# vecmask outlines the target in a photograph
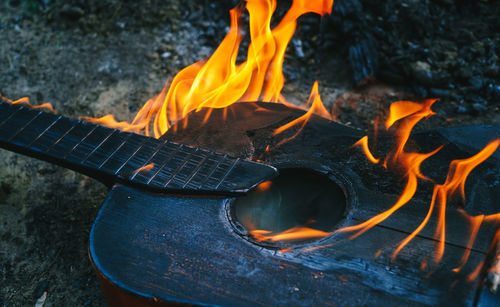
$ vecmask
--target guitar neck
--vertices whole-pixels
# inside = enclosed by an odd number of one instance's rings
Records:
[[[101,181],[109,186],[118,183],[142,187],[154,191],[172,193],[201,194],[225,194],[244,193],[258,184],[275,176],[277,171],[269,166],[171,142],[122,131],[79,120],[73,119],[20,105],[0,102],[0,147],[62,166],[77,171]]]

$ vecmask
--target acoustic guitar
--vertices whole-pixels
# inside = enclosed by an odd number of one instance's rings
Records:
[[[497,225],[485,225],[480,229],[465,266],[457,270],[468,244],[469,222],[455,205],[447,208],[446,249],[442,260],[438,265],[431,262],[435,242],[433,238],[437,217],[432,216],[426,228],[392,261],[391,256],[397,244],[417,227],[426,214],[433,187],[424,184],[412,201],[391,217],[357,238],[350,240],[348,233],[335,232],[338,228],[358,224],[391,207],[400,194],[403,184],[381,167],[370,163],[358,149],[351,147],[365,132],[314,116],[297,136],[284,143],[280,141],[293,135],[295,130],[274,137],[274,129],[303,115],[304,111],[279,104],[259,103],[236,103],[225,109],[213,110],[207,123],[202,125],[206,109],[192,114],[158,140],[15,105],[0,102],[0,146],[82,172],[107,184],[111,188],[90,232],[89,254],[110,306],[152,306],[178,304],[209,305],[470,305],[498,305],[500,297],[489,293],[483,283],[485,267],[474,281],[468,278],[477,266],[491,254],[489,248]],[[471,156],[500,134],[500,125],[484,125],[431,130],[412,133],[412,145],[425,153],[440,145],[445,145],[441,151],[422,165],[423,173],[439,181],[445,177],[450,160]],[[500,197],[500,155],[496,154],[472,172],[466,184],[467,201],[462,208],[471,214],[498,212]],[[259,240],[251,231],[258,228],[277,232],[301,225],[331,234],[320,238],[305,238],[288,241]],[[386,146],[380,141],[380,151]]]

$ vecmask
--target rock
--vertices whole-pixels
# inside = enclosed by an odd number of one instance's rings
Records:
[[[454,0],[436,0],[437,3],[443,6],[450,6],[454,5]]]
[[[375,75],[378,64],[378,57],[377,52],[371,39],[365,39],[360,42],[354,45],[349,48],[349,60],[353,73],[354,82],[357,84],[364,79],[371,76]]]
[[[458,75],[461,79],[466,80],[470,79],[473,75],[473,71],[470,65],[463,65],[465,66],[461,66],[458,71]]]
[[[35,303],[35,307],[43,307],[47,298],[47,292],[43,292],[43,294],[37,299]]]
[[[84,15],[85,13],[83,9],[77,6],[74,6],[69,4],[65,4],[62,8],[60,12],[61,16],[66,18],[69,19],[78,19]]]
[[[20,5],[21,1],[19,0],[10,0],[9,3],[10,6],[14,7],[18,7]]]
[[[487,90],[489,94],[496,98],[500,98],[500,85],[491,83],[487,86]]]
[[[433,81],[433,75],[430,66],[430,64],[421,61],[417,61],[411,65],[412,73],[413,78],[419,83],[425,85],[432,85]]]
[[[483,86],[483,81],[481,77],[477,76],[476,76],[469,79],[469,84],[470,84],[472,89],[477,91],[481,89]]]
[[[448,51],[444,52],[445,57],[445,61],[448,62],[455,63],[458,55],[456,51]]]
[[[476,53],[474,54],[484,55],[485,52],[484,47],[484,43],[480,41],[475,41],[472,47],[472,52]]]
[[[391,69],[385,68],[387,69],[379,69],[377,73],[377,78],[381,80],[390,84],[404,84],[406,81],[404,77],[397,72]]]
[[[428,94],[427,90],[423,87],[421,86],[415,85],[414,84],[413,89],[416,95],[422,98],[427,98]]]
[[[460,114],[465,114],[469,113],[469,109],[466,106],[462,105],[458,105],[457,108],[456,112]]]
[[[156,62],[159,61],[159,56],[157,52],[150,52],[146,54],[146,57],[151,60]],[[101,71],[100,69],[99,71]]]
[[[486,68],[484,72],[486,76],[493,78],[496,78],[500,77],[500,69],[499,67],[496,63],[492,65],[487,67]]]
[[[43,282],[38,283],[37,287],[36,287],[34,292],[33,295],[35,299],[37,299],[42,296],[44,292],[46,292],[48,284],[46,281],[41,281]]]
[[[116,22],[116,25],[119,29],[124,30],[126,26],[126,22],[121,21],[117,21],[119,22]]]
[[[291,81],[297,80],[299,78],[299,74],[294,70],[292,68],[288,68],[288,66],[286,66],[283,68],[283,72],[285,76],[286,80]]]
[[[430,88],[429,91],[430,96],[431,96],[435,98],[441,98],[446,97],[450,95],[450,90],[437,88]]]
[[[303,45],[301,40],[299,39],[293,39],[292,41],[294,48],[296,56],[300,58],[304,58],[305,56],[303,49]]]
[[[359,0],[337,0],[334,5],[333,8],[332,16],[336,16],[336,15],[344,17],[350,15],[359,14],[362,10],[363,9],[362,5]]]
[[[472,108],[479,113],[486,111],[487,111],[488,108],[483,104],[478,103],[474,103],[473,105],[472,103]]]
[[[486,100],[481,97],[477,96],[474,96],[470,98],[470,100],[472,103],[472,108],[475,112],[480,113],[488,110],[487,104],[488,104]]]
[[[431,86],[437,88],[443,88],[449,85],[449,81],[451,78],[450,74],[446,71],[440,70],[440,71],[432,73],[432,82]]]

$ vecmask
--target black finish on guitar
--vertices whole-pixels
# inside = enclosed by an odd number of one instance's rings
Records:
[[[274,129],[302,115],[303,111],[277,104],[259,103],[240,103],[223,110],[214,110],[206,126],[197,125],[205,115],[203,111],[190,115],[187,129],[180,123],[176,133],[169,132],[158,140],[78,121],[16,105],[0,103],[0,146],[82,172],[113,186],[99,213],[90,234],[89,253],[111,306],[147,306],[180,303],[211,305],[439,305],[447,304],[472,305],[475,301],[483,305],[499,304],[499,298],[487,294],[481,283],[467,281],[467,276],[486,255],[495,228],[481,227],[466,266],[458,274],[451,270],[459,265],[468,241],[468,221],[452,206],[448,207],[446,249],[441,264],[420,270],[422,260],[429,260],[435,244],[433,237],[437,221],[434,215],[424,230],[391,262],[390,257],[396,245],[417,227],[427,211],[431,187],[422,184],[422,193],[388,219],[355,240],[346,240],[346,234],[335,234],[319,240],[288,245],[295,248],[285,253],[281,244],[256,243],[235,221],[232,209],[234,197],[277,175],[274,168],[244,159],[257,159],[281,169],[310,169],[328,178],[342,188],[346,199],[346,210],[340,223],[331,229],[357,224],[389,208],[401,192],[401,182],[381,168],[368,162],[359,149],[349,147],[365,133],[314,116],[297,137],[281,146],[273,148],[281,139],[294,134],[293,130],[277,137],[271,136]],[[467,157],[477,152],[490,140],[500,136],[500,126],[492,126],[440,129],[412,134],[412,144],[427,153],[437,145],[446,145],[442,151],[423,165],[423,172],[433,178],[442,178],[451,160]],[[499,152],[475,170],[466,183],[467,202],[464,208],[472,214],[497,212],[500,201]],[[152,163],[151,169],[136,171]],[[222,121],[224,111],[229,117]]]
[[[285,245],[255,242],[235,221],[233,211],[234,197],[193,197],[154,194],[123,186],[114,186],[93,225],[90,241],[90,253],[110,302],[116,306],[179,303],[210,305],[312,305],[378,305],[392,306],[425,305],[473,305],[475,298],[482,304],[498,304],[498,297],[489,296],[480,283],[467,281],[467,276],[486,255],[495,227],[482,227],[466,265],[458,274],[451,270],[459,265],[468,240],[468,221],[451,205],[447,213],[447,231],[445,255],[440,265],[432,266],[431,259],[436,243],[433,238],[437,217],[433,216],[424,230],[391,262],[390,257],[398,243],[416,228],[425,217],[433,187],[422,184],[423,192],[390,218],[354,240],[345,240],[348,234],[335,234],[320,240]],[[295,139],[270,151],[265,149],[290,135],[271,137],[274,129],[304,113],[278,104],[256,103],[234,104],[227,110],[214,110],[207,125],[197,125],[205,115],[203,111],[191,114],[186,129],[181,122],[176,133],[167,133],[163,138],[247,158],[258,159],[282,169],[311,169],[327,177],[340,186],[345,193],[347,209],[341,222],[332,229],[357,224],[392,206],[401,191],[402,183],[379,166],[370,164],[358,148],[349,147],[365,133],[314,116],[305,128]],[[413,134],[412,143],[425,153],[442,144],[446,145],[442,151],[423,165],[423,173],[438,179],[445,174],[452,159],[464,158],[476,153],[492,139],[500,136],[500,126],[492,126],[440,129]],[[478,210],[495,212],[500,199],[499,161],[497,154],[470,174],[466,187],[468,199],[465,209],[472,213]],[[423,259],[430,264],[424,271],[420,269]],[[296,248],[285,252],[280,249],[291,246]]]
[[[244,193],[264,180],[274,177],[277,173],[272,167],[204,150],[140,135],[68,118],[39,110],[35,110],[19,104],[15,105],[0,101],[0,147],[63,166],[93,177],[111,187],[115,183],[127,184],[158,192],[197,194],[229,194]],[[149,164],[153,165],[147,172],[138,171]]]

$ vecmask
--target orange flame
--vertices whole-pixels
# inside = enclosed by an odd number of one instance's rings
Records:
[[[131,123],[117,121],[111,114],[100,118],[81,117],[85,120],[107,126],[158,138],[183,118],[186,126],[188,113],[206,108],[224,108],[236,102],[263,100],[271,102],[288,103],[281,93],[285,81],[282,69],[285,52],[295,30],[298,18],[305,13],[327,14],[332,10],[333,0],[294,0],[291,7],[277,26],[271,29],[271,18],[276,8],[276,0],[246,0],[249,17],[250,42],[246,55],[246,62],[236,63],[240,45],[243,39],[240,18],[243,13],[241,6],[230,10],[231,23],[230,30],[211,57],[193,64],[180,71],[172,80],[168,80],[160,93],[146,102]],[[418,179],[432,181],[421,173],[420,166],[425,160],[438,152],[442,146],[426,154],[404,151],[412,130],[419,121],[435,114],[430,108],[437,99],[430,99],[423,102],[399,101],[391,104],[388,118],[385,123],[386,130],[395,134],[396,146],[384,159],[376,158],[369,149],[368,135],[352,145],[361,147],[370,162],[381,165],[387,169],[401,171],[406,179],[406,186],[396,202],[391,208],[358,225],[341,228],[339,232],[357,231],[350,238],[357,237],[388,218],[412,199],[418,188]],[[500,138],[489,144],[477,154],[467,159],[452,160],[445,183],[435,185],[429,209],[421,224],[406,238],[400,243],[392,255],[393,259],[427,224],[435,208],[438,207],[438,223],[435,235],[438,244],[434,261],[438,262],[442,259],[445,245],[446,205],[448,200],[458,192],[465,200],[465,181],[472,170],[495,152],[500,144]],[[278,135],[293,127],[299,127],[294,135],[280,141],[277,146],[294,138],[301,132],[313,114],[332,120],[334,116],[328,112],[321,101],[318,90],[318,82],[314,82],[307,105],[309,109],[304,115],[274,130],[273,135]],[[265,230],[253,230],[249,232],[258,241],[278,241],[325,237],[333,233],[313,229],[303,225],[274,234]],[[483,222],[493,221],[500,222],[500,213],[489,215],[469,216],[462,211],[469,221],[471,229],[466,251],[455,271],[459,272],[466,263],[478,232]],[[0,99],[14,104],[23,103],[35,108],[46,108],[55,113],[50,102],[34,107],[26,96],[14,102],[0,95]],[[134,175],[151,170],[155,164],[148,164],[134,171]],[[482,262],[468,278],[475,278],[482,268]],[[207,122],[211,113],[210,109],[202,122]],[[267,190],[271,183],[265,183],[260,187]],[[500,240],[500,232],[496,232],[496,240]]]
[[[384,167],[402,171],[407,180],[406,185],[401,195],[395,204],[389,209],[360,224],[341,228],[338,232],[344,232],[359,231],[350,238],[355,238],[387,219],[395,212],[410,201],[417,190],[419,178],[429,180],[420,172],[420,166],[425,160],[439,151],[441,146],[429,153],[423,154],[403,151],[413,128],[419,121],[426,117],[433,115],[434,113],[430,108],[436,100],[426,100],[422,103],[399,101],[391,104],[389,117],[386,122],[386,129],[389,130],[397,122],[399,123],[395,132],[396,146],[387,156],[383,163]],[[368,148],[368,138],[366,135],[352,146],[361,146],[365,154],[370,161],[376,164],[380,162],[380,159],[376,159]]]
[[[327,232],[307,227],[299,226],[298,227],[294,227],[278,233],[274,234],[270,231],[266,230],[251,230],[250,233],[254,238],[257,242],[268,241],[274,242],[279,241],[284,241],[306,239],[317,238],[321,238],[332,234],[331,232]]]
[[[112,114],[109,114],[99,118],[87,117],[83,116],[79,118],[81,119],[92,123],[98,124],[112,128],[118,129],[127,132],[133,132],[137,133],[144,129],[145,125],[143,124],[131,124],[125,121],[117,121]]]
[[[300,124],[300,127],[295,134],[290,137],[284,139],[279,142],[276,146],[277,147],[284,143],[289,141],[296,137],[303,129],[310,119],[313,114],[323,117],[327,119],[332,120],[332,115],[327,111],[322,102],[318,90],[318,83],[319,82],[315,81],[312,88],[310,96],[306,105],[310,106],[308,110],[305,114],[290,122],[278,128],[273,131],[273,137],[291,128]]]
[[[40,105],[32,105],[30,102],[29,97],[23,97],[19,99],[14,101],[5,97],[1,94],[0,95],[0,100],[11,103],[12,104],[24,104],[34,109],[38,109],[41,108],[46,109],[53,113],[56,113],[55,110],[51,104],[47,102]]]
[[[397,144],[382,163],[384,167],[403,171],[403,175],[407,180],[406,186],[396,203],[389,209],[360,224],[340,229],[336,232],[345,232],[358,231],[350,239],[356,238],[386,219],[412,199],[417,190],[418,184],[418,179],[430,180],[421,173],[420,166],[425,160],[439,151],[442,146],[429,153],[423,154],[419,153],[407,152],[404,149],[413,128],[420,120],[435,113],[430,109],[436,98],[419,103],[406,101],[399,101],[391,104],[389,117],[386,122],[386,130],[390,130],[397,123],[394,134]],[[294,227],[278,234],[272,234],[265,230],[255,230],[250,233],[259,240],[268,240],[275,241],[306,237],[324,237],[330,235],[330,232],[324,232],[305,227]],[[317,84],[316,82],[310,98],[312,102],[311,107],[307,113],[293,121],[275,130],[274,135],[279,134],[284,130],[302,123],[302,125],[298,131],[292,138],[296,136],[307,122],[313,113],[318,114],[324,117],[331,116],[319,102],[315,106],[315,101],[320,101],[317,92]],[[380,159],[374,157],[368,146],[368,136],[364,136],[352,146],[361,146],[365,154],[370,161],[376,164],[381,163]],[[394,253],[393,257],[423,228],[430,217],[431,210],[420,226],[400,246]]]
[[[109,116],[97,119],[85,118],[86,120],[124,130],[137,132],[142,131],[149,136],[160,137],[173,125],[192,111],[198,111],[203,108],[224,108],[236,102],[257,100],[287,103],[281,93],[284,83],[282,68],[285,52],[295,30],[298,18],[305,13],[327,14],[332,10],[333,0],[308,1],[304,0],[294,0],[291,7],[276,27],[271,29],[271,18],[276,8],[276,0],[247,0],[246,5],[249,15],[250,44],[247,51],[247,60],[237,65],[237,56],[242,38],[242,30],[238,22],[243,11],[240,6],[230,10],[231,25],[228,33],[210,58],[193,64],[180,71],[171,82],[167,82],[160,94],[148,100],[135,117],[131,124],[124,122],[118,122]],[[317,82],[311,92],[313,113],[329,118],[331,117],[322,104],[317,93]],[[209,112],[204,121],[208,120]],[[306,122],[305,117],[301,121]]]
[[[369,148],[368,143],[368,136],[364,136],[358,141],[354,144],[353,143],[352,147],[361,146],[362,149],[366,156],[372,163],[377,164],[380,162],[380,159],[374,157]]]
[[[133,171],[135,172],[132,173],[137,173],[142,172],[146,173],[150,171],[155,165],[154,163],[150,163],[150,164],[145,165]]]
[[[272,185],[272,181],[265,181],[261,183],[254,189],[257,191],[263,192],[270,189]]]
[[[461,259],[459,266],[453,269],[454,272],[458,272],[464,267],[467,262],[469,256],[473,245],[476,238],[481,225],[483,223],[484,219],[484,215],[473,216],[469,216],[466,212],[461,209],[458,210],[463,214],[463,215],[467,217],[470,223],[470,234],[466,249]]]
[[[435,239],[439,240],[437,251],[435,257],[435,262],[439,262],[442,258],[445,246],[445,216],[447,199],[451,198],[459,190],[461,198],[465,201],[465,181],[472,170],[491,156],[497,149],[500,144],[500,139],[491,142],[477,154],[467,159],[455,160],[451,162],[447,177],[443,185],[435,185],[433,194],[438,196],[437,198],[440,204],[439,216],[439,220],[435,235]],[[433,197],[431,205],[433,204],[437,197]]]
[[[407,184],[397,202],[389,209],[360,224],[343,228],[337,231],[342,232],[358,231],[349,238],[355,238],[386,219],[412,199],[417,189],[418,179],[430,180],[421,173],[420,166],[425,160],[439,151],[442,146],[427,154],[405,152],[404,148],[415,125],[422,119],[435,114],[430,108],[436,100],[432,99],[419,103],[408,101],[399,101],[391,104],[388,118],[385,124],[386,130],[390,130],[397,123],[395,130],[395,136],[397,143],[394,149],[388,154],[383,163],[384,167],[389,169],[402,169],[407,180]],[[461,198],[465,201],[465,181],[472,170],[492,155],[500,145],[500,138],[490,143],[477,154],[467,159],[451,161],[447,177],[443,184],[435,184],[430,206],[426,215],[418,227],[400,243],[393,253],[392,257],[393,261],[399,253],[427,224],[437,203],[439,207],[438,216],[438,223],[434,237],[438,242],[434,259],[434,263],[439,263],[443,256],[445,247],[446,205],[448,200],[459,191]],[[500,213],[487,216],[481,215],[472,217],[460,210],[469,220],[471,227],[470,234],[466,249],[458,267],[452,270],[459,272],[466,263],[480,227],[483,221],[493,220],[500,221]],[[364,153],[371,162],[377,164],[381,160],[374,157],[368,146],[368,139],[366,135],[353,145],[362,147]]]

